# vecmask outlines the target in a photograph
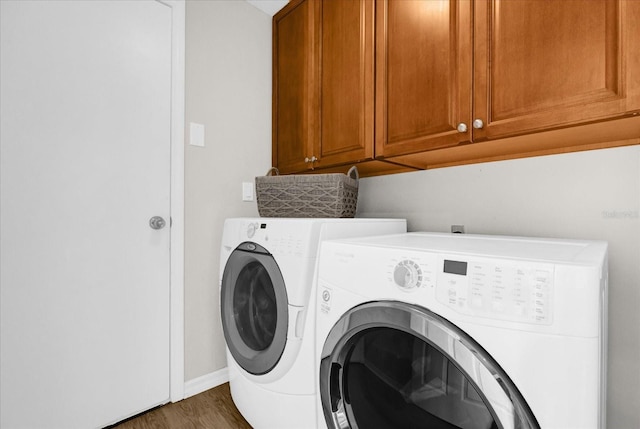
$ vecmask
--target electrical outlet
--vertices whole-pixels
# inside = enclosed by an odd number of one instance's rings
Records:
[[[451,225],[451,233],[457,233],[464,234],[465,232],[465,230],[464,225]]]

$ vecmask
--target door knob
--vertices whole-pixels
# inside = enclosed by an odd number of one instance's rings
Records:
[[[480,119],[475,119],[473,122],[473,128],[478,129],[482,129],[484,125],[483,121]]]
[[[460,133],[466,133],[467,131],[467,125],[464,123],[459,123],[457,127],[457,131]]]
[[[165,220],[162,217],[158,216],[154,216],[149,220],[149,224],[152,229],[157,230],[162,229],[166,224]]]

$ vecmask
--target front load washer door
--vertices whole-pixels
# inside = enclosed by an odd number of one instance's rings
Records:
[[[252,242],[243,242],[232,252],[225,266],[221,287],[221,312],[224,335],[230,352],[238,364],[246,371],[255,375],[262,375],[272,370],[280,360],[286,344],[288,320],[288,301],[284,279],[274,258],[264,247]]]
[[[450,322],[424,308],[396,301],[383,301],[363,304],[348,311],[331,330],[323,347],[320,371],[320,387],[323,410],[329,428],[404,428],[523,429],[539,428],[537,421],[515,385],[495,361],[476,341]]]

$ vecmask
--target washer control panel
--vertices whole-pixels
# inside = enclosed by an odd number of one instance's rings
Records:
[[[245,228],[241,232],[241,239],[256,242],[268,249],[269,253],[282,256],[291,256],[298,257],[303,256],[308,242],[307,238],[308,234],[300,234],[280,228],[275,228],[266,221],[262,222],[249,222],[245,224]]]
[[[469,260],[453,259],[444,257],[438,275],[436,290],[437,300],[460,313],[483,317],[520,322],[548,325],[552,323],[553,310],[552,303],[554,268],[551,264],[517,262],[515,261],[473,259]]]
[[[398,290],[408,293],[418,294],[415,299],[426,302],[433,297],[442,304],[459,313],[472,316],[526,323],[549,325],[553,322],[553,294],[554,268],[553,264],[490,258],[474,257],[465,258],[458,256],[429,253],[415,253],[405,252],[390,260],[386,268],[388,282]]]

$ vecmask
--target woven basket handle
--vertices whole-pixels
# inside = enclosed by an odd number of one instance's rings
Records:
[[[357,182],[359,179],[359,174],[356,166],[354,165],[348,170],[347,175],[348,176],[356,180]]]
[[[269,169],[265,175],[266,176],[280,175],[279,174],[279,170],[275,167],[273,167]],[[274,173],[276,174],[273,174]]]

